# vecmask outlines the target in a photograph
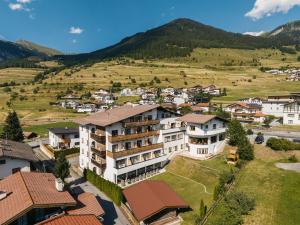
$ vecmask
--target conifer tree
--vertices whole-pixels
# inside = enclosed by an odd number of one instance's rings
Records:
[[[56,177],[61,179],[63,182],[70,174],[70,164],[66,158],[64,153],[60,153],[57,159],[56,158],[55,169],[55,173]]]
[[[21,126],[16,112],[14,110],[13,112],[9,112],[9,113],[5,121],[5,126],[4,124],[3,132],[1,136],[2,138],[6,138],[13,141],[18,141],[20,142],[24,140],[23,131]]]

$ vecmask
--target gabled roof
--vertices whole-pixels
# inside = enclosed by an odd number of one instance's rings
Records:
[[[126,105],[119,107],[114,108],[103,112],[98,112],[91,115],[87,117],[74,120],[75,122],[80,124],[83,125],[92,124],[104,127],[123,120],[136,115],[155,109],[159,107],[160,106],[155,104],[153,105],[139,105],[135,106],[131,105]]]
[[[37,224],[40,225],[102,225],[102,223],[93,215],[66,215],[62,214],[57,216],[41,222]]]
[[[34,208],[54,207],[71,206],[75,206],[76,202],[73,198],[67,191],[59,192],[56,190],[55,183],[55,178],[53,174],[47,173],[25,172],[19,172],[11,175],[0,181],[0,191],[3,191],[7,193],[7,195],[4,199],[0,200],[0,224],[8,224],[13,221],[20,217],[30,210]]]
[[[0,139],[0,158],[3,157],[7,157],[25,160],[33,162],[38,160],[34,154],[31,147],[29,145],[19,142],[12,141],[8,140]]]
[[[226,120],[216,116],[217,115],[206,115],[190,113],[178,118],[177,120],[179,121],[183,121],[183,122],[199,124],[204,124],[214,119],[218,119],[221,120],[226,121]]]
[[[175,192],[165,182],[159,181],[147,181],[143,181],[139,183],[129,187],[122,191],[134,215],[138,221],[142,221],[160,212],[165,209],[170,208],[189,208],[188,204]]]
[[[74,215],[91,214],[97,216],[97,217],[105,215],[103,214],[105,213],[100,204],[96,198],[92,193],[89,193],[85,192],[87,193],[82,193],[77,196],[77,203],[78,203],[74,209],[67,210],[67,213],[70,215]]]

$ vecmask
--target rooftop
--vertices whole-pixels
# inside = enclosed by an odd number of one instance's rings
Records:
[[[45,221],[39,223],[38,225],[102,225],[95,215],[67,215],[61,214],[61,215],[51,218]]]
[[[49,131],[55,134],[79,134],[79,128],[75,128],[63,127],[60,127],[56,128],[49,128]]]
[[[53,174],[47,173],[25,172],[18,172],[0,181],[0,191],[3,191],[7,193],[7,195],[4,199],[0,200],[0,224],[7,224],[13,221],[18,218],[24,214],[30,209],[34,207],[50,207],[71,206],[75,206],[76,202],[73,198],[67,191],[59,192],[56,190],[55,183],[55,178]]]
[[[137,106],[129,105],[123,105],[125,106],[118,107],[102,112],[98,112],[84,118],[76,119],[75,122],[81,124],[81,125],[92,124],[104,127],[123,120],[136,115],[155,109],[159,107],[159,105],[135,105]]]
[[[190,113],[191,114],[187,114],[177,119],[179,121],[183,121],[183,122],[199,124],[204,124],[216,118],[216,119],[225,120],[218,117],[214,115],[206,115]]]
[[[22,143],[8,140],[0,139],[0,157],[7,157],[19,159],[22,159],[33,162],[38,160],[34,154],[31,147],[29,145]]]
[[[189,208],[188,204],[174,191],[165,182],[159,181],[148,181],[144,181],[129,187],[122,191],[133,213],[137,220],[142,221],[165,209],[170,208]]]

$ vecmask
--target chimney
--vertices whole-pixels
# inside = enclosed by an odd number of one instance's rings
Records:
[[[7,196],[7,192],[5,191],[0,191],[0,201],[6,198]]]
[[[62,192],[64,189],[64,183],[60,178],[56,178],[55,181],[55,186],[57,190],[57,191]]]

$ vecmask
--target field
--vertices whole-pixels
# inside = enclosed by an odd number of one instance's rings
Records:
[[[245,50],[223,49],[196,49],[189,57],[164,60],[124,60],[100,62],[91,66],[77,70],[73,68],[63,70],[59,74],[51,76],[42,82],[32,85],[23,85],[12,87],[12,92],[4,92],[4,88],[0,88],[0,123],[4,121],[6,115],[9,109],[7,105],[13,93],[19,94],[12,102],[11,108],[17,111],[21,118],[22,123],[26,125],[34,124],[40,122],[44,123],[68,120],[83,114],[77,114],[72,111],[50,106],[48,102],[57,102],[57,94],[65,94],[68,90],[77,95],[81,95],[89,91],[93,91],[102,88],[110,88],[113,82],[120,82],[123,87],[153,86],[158,87],[189,87],[197,85],[205,86],[210,84],[214,84],[221,88],[227,88],[227,96],[216,98],[212,101],[223,103],[229,103],[243,97],[247,97],[256,96],[263,97],[276,94],[287,94],[291,92],[299,91],[299,82],[285,82],[286,75],[271,75],[260,71],[259,67],[270,67],[277,68],[290,66],[291,67],[300,67],[300,62],[297,61],[297,55],[283,54],[277,50]],[[34,69],[10,68],[0,70],[0,83],[10,81],[14,81],[20,83],[32,80],[33,76],[39,71]],[[117,102],[121,104],[129,100],[138,100],[138,98],[121,98]],[[154,77],[158,78],[160,82],[154,82],[150,84]],[[55,65],[55,62],[44,62],[50,66]],[[83,85],[83,88],[78,88],[79,83]],[[38,88],[38,91],[33,92]]]
[[[256,203],[255,210],[245,217],[245,224],[250,225],[255,225],[259,224],[268,225],[294,225],[299,223],[300,219],[299,209],[300,195],[299,184],[300,186],[300,173],[282,170],[275,167],[274,163],[279,161],[286,160],[291,154],[296,154],[297,158],[300,159],[300,152],[275,152],[263,146],[255,145],[255,151],[256,159],[250,162],[241,172],[237,180],[235,190],[244,192],[255,199]],[[218,214],[218,209],[214,212]],[[212,224],[209,219],[208,224]]]

